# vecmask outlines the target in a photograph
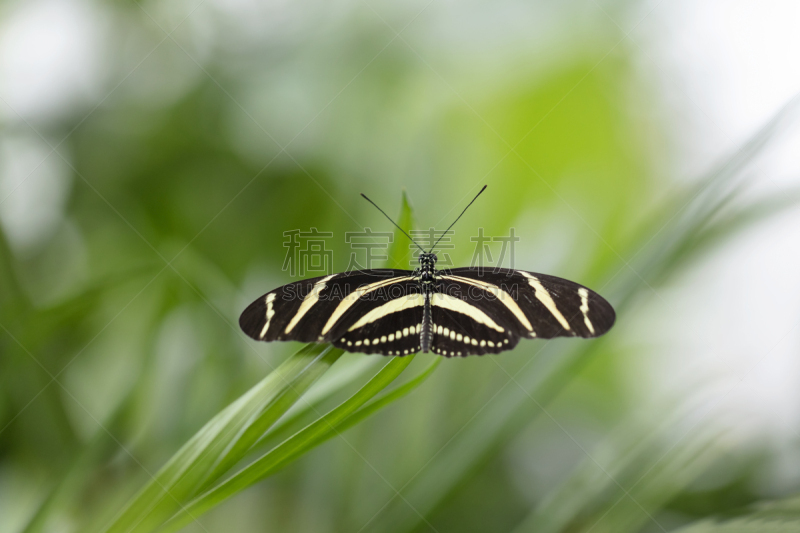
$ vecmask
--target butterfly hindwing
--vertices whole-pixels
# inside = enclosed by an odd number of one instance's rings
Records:
[[[456,311],[452,305],[442,306],[443,300],[446,296],[442,293],[437,293],[432,296],[432,321],[433,335],[431,349],[434,353],[448,357],[464,356],[474,354],[498,353],[513,348],[517,343],[520,337],[511,330],[500,325],[498,321],[489,321],[479,314],[480,307],[476,306],[469,310],[463,304],[470,305],[466,301],[458,307],[468,313]]]
[[[561,336],[598,337],[614,326],[615,312],[609,303],[595,292],[579,284],[558,277],[518,270],[500,269],[459,268],[440,272],[440,278],[445,286],[454,284],[467,285],[475,289],[468,301],[481,309],[494,309],[499,323],[522,336],[530,338],[551,338]],[[509,321],[505,320],[510,312],[514,318]]]
[[[331,342],[339,338],[344,333],[342,324],[349,321],[353,324],[355,313],[363,315],[384,303],[391,295],[408,294],[408,284],[412,272],[404,270],[384,269],[355,271],[303,280],[285,285],[263,295],[249,305],[240,316],[239,323],[244,332],[256,340],[271,341]]]
[[[376,291],[375,299],[380,305],[374,305],[374,301],[364,301],[366,295],[352,305],[347,315],[343,316],[334,333],[333,345],[351,352],[372,353],[387,355],[407,355],[420,351],[420,333],[422,327],[424,296],[417,282],[407,281],[396,284],[397,290],[393,292],[387,289],[383,295]],[[404,293],[398,296],[401,287]]]

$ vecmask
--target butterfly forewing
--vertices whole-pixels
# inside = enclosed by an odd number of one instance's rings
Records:
[[[557,277],[519,270],[499,269],[458,268],[440,273],[442,290],[464,290],[465,286],[469,287],[468,302],[494,318],[496,322],[516,334],[530,338],[551,338],[561,336],[595,337],[603,334],[611,328],[615,320],[615,312],[609,303],[595,292],[579,284]]]
[[[349,322],[354,324],[357,316],[363,316],[384,303],[392,295],[408,294],[407,284],[411,279],[411,271],[387,269],[355,271],[303,280],[285,285],[263,295],[248,306],[239,318],[240,325],[244,332],[256,340],[271,341],[331,342],[340,338],[345,333],[344,325]]]

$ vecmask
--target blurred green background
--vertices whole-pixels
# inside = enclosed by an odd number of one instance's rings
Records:
[[[770,92],[771,105],[750,113],[736,127],[717,121],[712,100],[667,81],[677,70],[669,58],[694,53],[667,39],[647,41],[647,29],[667,33],[686,12],[654,2],[432,2],[191,0],[159,3],[29,0],[0,5],[0,531],[102,531],[143,484],[205,423],[299,349],[299,345],[253,343],[238,330],[238,314],[256,296],[294,279],[284,269],[284,230],[332,231],[333,271],[346,269],[351,254],[345,232],[393,229],[358,193],[364,192],[395,217],[401,213],[402,192],[408,194],[415,229],[445,228],[484,183],[489,188],[458,224],[450,253],[455,265],[468,265],[479,227],[489,236],[506,235],[512,226],[520,238],[513,267],[571,278],[604,294],[619,309],[617,326],[601,341],[530,341],[503,355],[444,361],[418,389],[198,518],[185,531],[387,532],[672,531],[693,523],[691,531],[751,530],[800,531],[800,506],[790,498],[800,487],[797,397],[773,392],[790,389],[799,376],[794,366],[778,368],[751,396],[774,395],[775,401],[719,408],[780,339],[797,345],[798,285],[787,281],[797,256],[797,175],[778,165],[781,133],[793,124],[793,106],[780,107],[800,86],[784,80],[788,93]],[[344,355],[320,381],[319,414],[338,405],[387,361],[377,356]],[[760,276],[727,275],[735,288],[706,287],[722,264],[738,263],[769,233],[772,247],[755,254],[786,268],[763,272],[774,283],[758,289],[763,309],[750,307],[747,292]],[[710,68],[691,79],[711,92],[720,82]],[[777,411],[782,421],[774,432],[758,425]],[[722,383],[714,378],[732,367],[742,370]],[[435,357],[425,353],[411,364],[421,369]],[[711,19],[694,17],[695,32]],[[295,429],[315,419],[307,412]],[[686,118],[707,116],[702,126]],[[706,360],[700,372],[689,362]]]

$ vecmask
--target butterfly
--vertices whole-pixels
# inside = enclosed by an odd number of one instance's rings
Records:
[[[421,249],[416,270],[384,269],[359,270],[302,280],[282,286],[259,297],[244,310],[239,319],[240,328],[251,338],[262,341],[291,341],[329,343],[348,352],[401,356],[422,352],[433,352],[446,357],[499,353],[514,348],[521,338],[597,337],[607,332],[615,323],[615,310],[605,299],[585,286],[558,277],[514,269],[489,269],[469,267],[437,270],[435,248],[439,241],[427,252],[420,246],[373,202],[361,194]],[[444,233],[444,236],[484,190],[485,185]]]

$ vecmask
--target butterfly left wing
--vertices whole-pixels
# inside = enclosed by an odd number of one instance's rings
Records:
[[[331,332],[332,342],[335,346],[350,352],[401,356],[416,353],[421,349],[421,335],[425,297],[419,284],[416,280],[408,280],[373,292],[371,296],[365,295],[355,300]]]
[[[243,331],[255,340],[267,341],[333,342],[343,334],[341,325],[353,321],[353,312],[366,313],[393,294],[408,293],[407,285],[411,278],[412,271],[387,269],[349,272],[302,280],[279,287],[263,295],[250,304],[240,316],[239,323]]]

